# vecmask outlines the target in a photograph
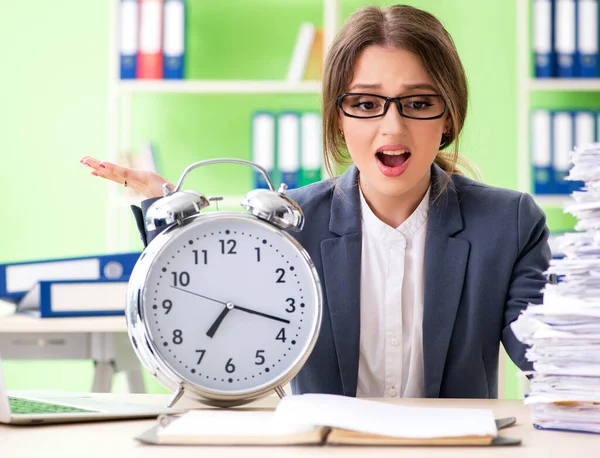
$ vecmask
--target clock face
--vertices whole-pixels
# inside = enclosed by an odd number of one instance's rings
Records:
[[[143,295],[143,313],[147,329],[155,348],[167,365],[184,380],[207,391],[228,392],[250,391],[268,385],[295,367],[312,347],[313,337],[317,331],[319,320],[320,287],[314,268],[301,248],[282,232],[252,216],[241,214],[210,214],[198,218],[183,228],[166,243],[153,261],[145,283]]]

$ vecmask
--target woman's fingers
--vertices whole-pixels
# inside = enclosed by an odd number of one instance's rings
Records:
[[[90,156],[85,156],[79,161],[84,165],[92,169],[92,174],[109,180],[126,186],[136,191],[147,198],[162,196],[162,185],[167,182],[173,187],[173,185],[156,173],[145,170],[122,167],[107,161],[100,161]]]

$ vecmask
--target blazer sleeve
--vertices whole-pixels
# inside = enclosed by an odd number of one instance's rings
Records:
[[[545,272],[549,266],[551,254],[548,242],[549,232],[546,222],[545,215],[529,194],[523,194],[520,199],[518,207],[517,237],[518,249],[517,257],[513,267],[505,311],[502,335],[502,342],[507,352],[515,364],[522,370],[532,370],[532,363],[526,360],[525,355],[526,345],[516,339],[510,325],[530,303],[539,304],[544,300],[542,290],[547,282]]]
[[[161,197],[156,197],[158,198],[153,198],[142,201],[140,207],[133,205],[131,207],[141,239],[145,247],[151,242],[153,238],[157,236],[161,231],[146,231],[145,226],[145,217],[148,209],[151,205],[153,203]]]

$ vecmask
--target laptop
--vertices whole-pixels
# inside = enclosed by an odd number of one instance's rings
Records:
[[[107,420],[146,418],[154,418],[161,414],[182,412],[180,409],[112,401],[103,396],[93,393],[74,393],[59,391],[23,391],[7,392],[5,388],[0,359],[0,424],[29,425]]]

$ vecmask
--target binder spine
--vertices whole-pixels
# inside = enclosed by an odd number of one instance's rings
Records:
[[[549,78],[554,76],[554,64],[553,39],[553,2],[550,0],[535,0],[533,7],[533,46],[535,66],[535,76],[538,78]]]
[[[272,176],[275,164],[275,140],[276,136],[275,129],[275,120],[273,114],[266,112],[257,112],[253,115],[252,122],[252,155],[252,161],[266,169],[267,173]],[[254,188],[268,188],[267,182],[259,171],[253,171]]]
[[[582,146],[592,144],[595,142],[596,136],[596,121],[594,113],[590,111],[579,111],[574,114],[574,146]],[[575,180],[568,180],[567,184],[569,192],[572,192],[581,189],[583,182]]]
[[[120,0],[119,30],[120,73],[120,79],[135,79],[136,75],[139,29],[138,31],[139,9],[137,0]]]
[[[162,79],[163,75],[162,34],[163,0],[140,0],[140,19],[139,47],[137,67],[137,77],[140,79]]]
[[[164,27],[163,50],[163,69],[164,79],[183,79],[184,75],[185,43],[185,32],[186,28],[185,19],[185,0],[165,0],[164,9]]]
[[[533,190],[535,194],[551,194],[555,191],[552,182],[551,156],[552,152],[551,135],[551,113],[547,110],[537,110],[532,113],[532,133],[531,142],[533,170]]]
[[[580,72],[580,76],[584,78],[594,78],[598,76],[598,0],[578,0],[577,5],[577,49],[578,67]]]
[[[285,183],[289,189],[297,188],[299,181],[300,127],[299,114],[292,112],[285,112],[278,115],[277,138],[277,160],[278,168],[280,173],[281,183]]]
[[[555,45],[557,56],[557,76],[563,78],[573,78],[577,74],[575,66],[576,40],[576,7],[575,0],[556,0],[556,5],[554,21],[555,31]]]
[[[300,142],[301,162],[299,181],[299,186],[304,186],[321,180],[322,156],[322,140],[321,117],[319,113],[312,113],[308,112],[302,114],[300,130],[301,130]]]
[[[569,182],[565,180],[571,165],[570,162],[570,154],[574,146],[574,131],[573,112],[561,111],[553,113],[553,143],[554,175],[554,184],[557,194],[570,194]]]

